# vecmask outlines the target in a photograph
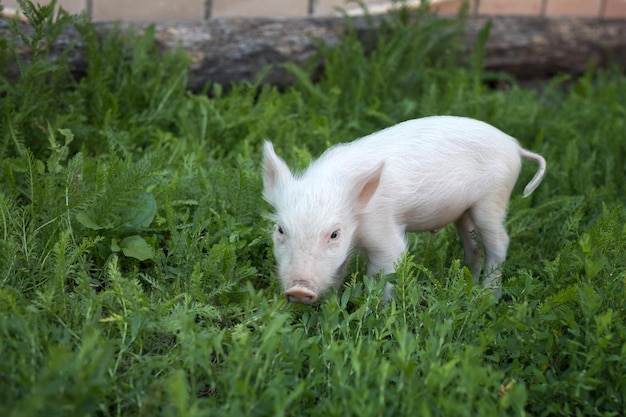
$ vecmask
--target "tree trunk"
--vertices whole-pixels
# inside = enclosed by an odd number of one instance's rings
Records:
[[[182,23],[160,23],[155,25],[156,40],[164,50],[182,46],[191,58],[189,84],[191,90],[198,90],[209,82],[224,84],[243,81],[255,81],[265,66],[274,65],[263,82],[285,87],[293,82],[295,78],[279,65],[288,61],[302,66],[319,49],[319,40],[330,45],[337,44],[347,29],[344,18],[322,18],[286,19],[224,18]],[[485,17],[468,17],[465,29],[465,42],[471,48],[474,44],[478,33],[491,19],[492,27],[486,50],[485,70],[506,72],[520,80],[543,79],[559,73],[580,75],[592,61],[597,67],[613,63],[626,69],[626,20],[610,20],[582,18],[552,18],[501,16]],[[361,40],[372,39],[381,18],[375,17],[368,23],[367,17],[354,17],[352,22]],[[78,31],[68,27],[52,48],[51,60],[71,43],[79,39]],[[84,73],[86,66],[84,51],[78,46],[68,58],[76,74]],[[113,29],[116,25],[108,23],[95,23],[99,34]],[[17,64],[11,63],[8,69],[13,78],[18,76]],[[20,52],[25,60],[29,60],[30,50],[21,47]],[[149,25],[136,22],[135,26],[140,34]],[[0,22],[0,33],[9,37],[8,28]]]

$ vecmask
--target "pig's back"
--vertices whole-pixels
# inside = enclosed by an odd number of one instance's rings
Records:
[[[352,172],[359,167],[368,170],[367,164],[373,166],[382,160],[389,161],[401,167],[413,168],[430,166],[443,162],[455,161],[455,157],[460,157],[459,163],[465,162],[487,163],[491,160],[510,155],[519,158],[519,144],[515,139],[489,124],[470,118],[451,116],[433,116],[403,122],[354,141],[334,146],[325,152],[317,162],[328,167],[333,167],[338,171]]]
[[[461,171],[467,169],[482,171],[504,170],[514,159],[519,166],[519,144],[515,139],[489,124],[474,119],[452,116],[433,116],[403,122],[354,141],[333,146],[320,156],[307,170],[308,174],[315,177],[331,176],[348,179],[372,168],[380,162],[385,161],[385,171],[389,174],[396,172],[406,177],[412,173],[424,175],[433,170],[448,170]]]
[[[332,147],[310,166],[307,175],[314,177],[331,176],[335,183],[351,184],[350,180],[361,173],[368,172],[380,162],[385,161],[381,182],[368,207],[370,211],[391,210],[398,220],[414,224],[407,227],[416,230],[427,230],[439,227],[448,223],[479,199],[497,189],[512,189],[521,168],[520,146],[516,140],[489,124],[473,119],[451,116],[434,116],[404,122],[349,143]],[[444,219],[439,214],[443,206],[456,208],[448,211]]]

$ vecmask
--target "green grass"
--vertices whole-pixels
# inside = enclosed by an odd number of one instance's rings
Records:
[[[27,7],[36,32],[24,36],[36,53],[33,62],[20,62],[20,81],[0,80],[0,416],[76,415],[111,416],[249,416],[521,416],[620,416],[626,407],[626,76],[615,69],[590,69],[581,79],[556,78],[540,93],[514,85],[502,91],[489,88],[481,68],[481,48],[468,59],[459,39],[463,20],[444,22],[424,13],[415,24],[404,13],[391,14],[370,53],[350,35],[321,54],[327,66],[322,81],[311,83],[306,69],[292,69],[300,81],[284,91],[260,85],[207,86],[210,96],[186,91],[186,58],[178,51],[160,54],[150,31],[139,37],[114,33],[99,40],[88,20],[62,13],[53,20],[51,8]],[[261,201],[260,156],[263,141],[270,138],[292,166],[302,167],[331,144],[353,139],[402,120],[435,114],[464,115],[484,120],[517,137],[525,147],[544,154],[549,164],[545,180],[531,198],[521,199],[521,190],[537,168],[526,162],[512,199],[507,226],[512,239],[505,271],[504,298],[498,303],[474,282],[459,262],[461,247],[453,228],[410,237],[410,249],[393,276],[398,298],[382,305],[382,283],[364,276],[364,257],[355,258],[343,288],[311,308],[286,303],[275,277],[266,204]],[[72,23],[82,32],[89,68],[80,80],[73,79],[63,58],[50,65],[47,46],[63,25]],[[1,66],[17,59],[15,45],[8,38],[0,42]]]

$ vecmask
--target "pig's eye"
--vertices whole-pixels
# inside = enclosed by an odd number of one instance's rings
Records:
[[[332,232],[330,236],[330,239],[334,240],[338,238],[339,236],[339,230],[336,230]]]
[[[283,235],[284,233],[283,229],[280,225],[276,225],[276,230],[277,230],[279,234]]]

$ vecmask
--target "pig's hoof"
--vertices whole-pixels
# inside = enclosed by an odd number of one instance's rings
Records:
[[[302,287],[293,287],[285,291],[285,295],[288,301],[293,303],[310,304],[314,303],[317,299],[317,294],[310,290],[306,288]]]

